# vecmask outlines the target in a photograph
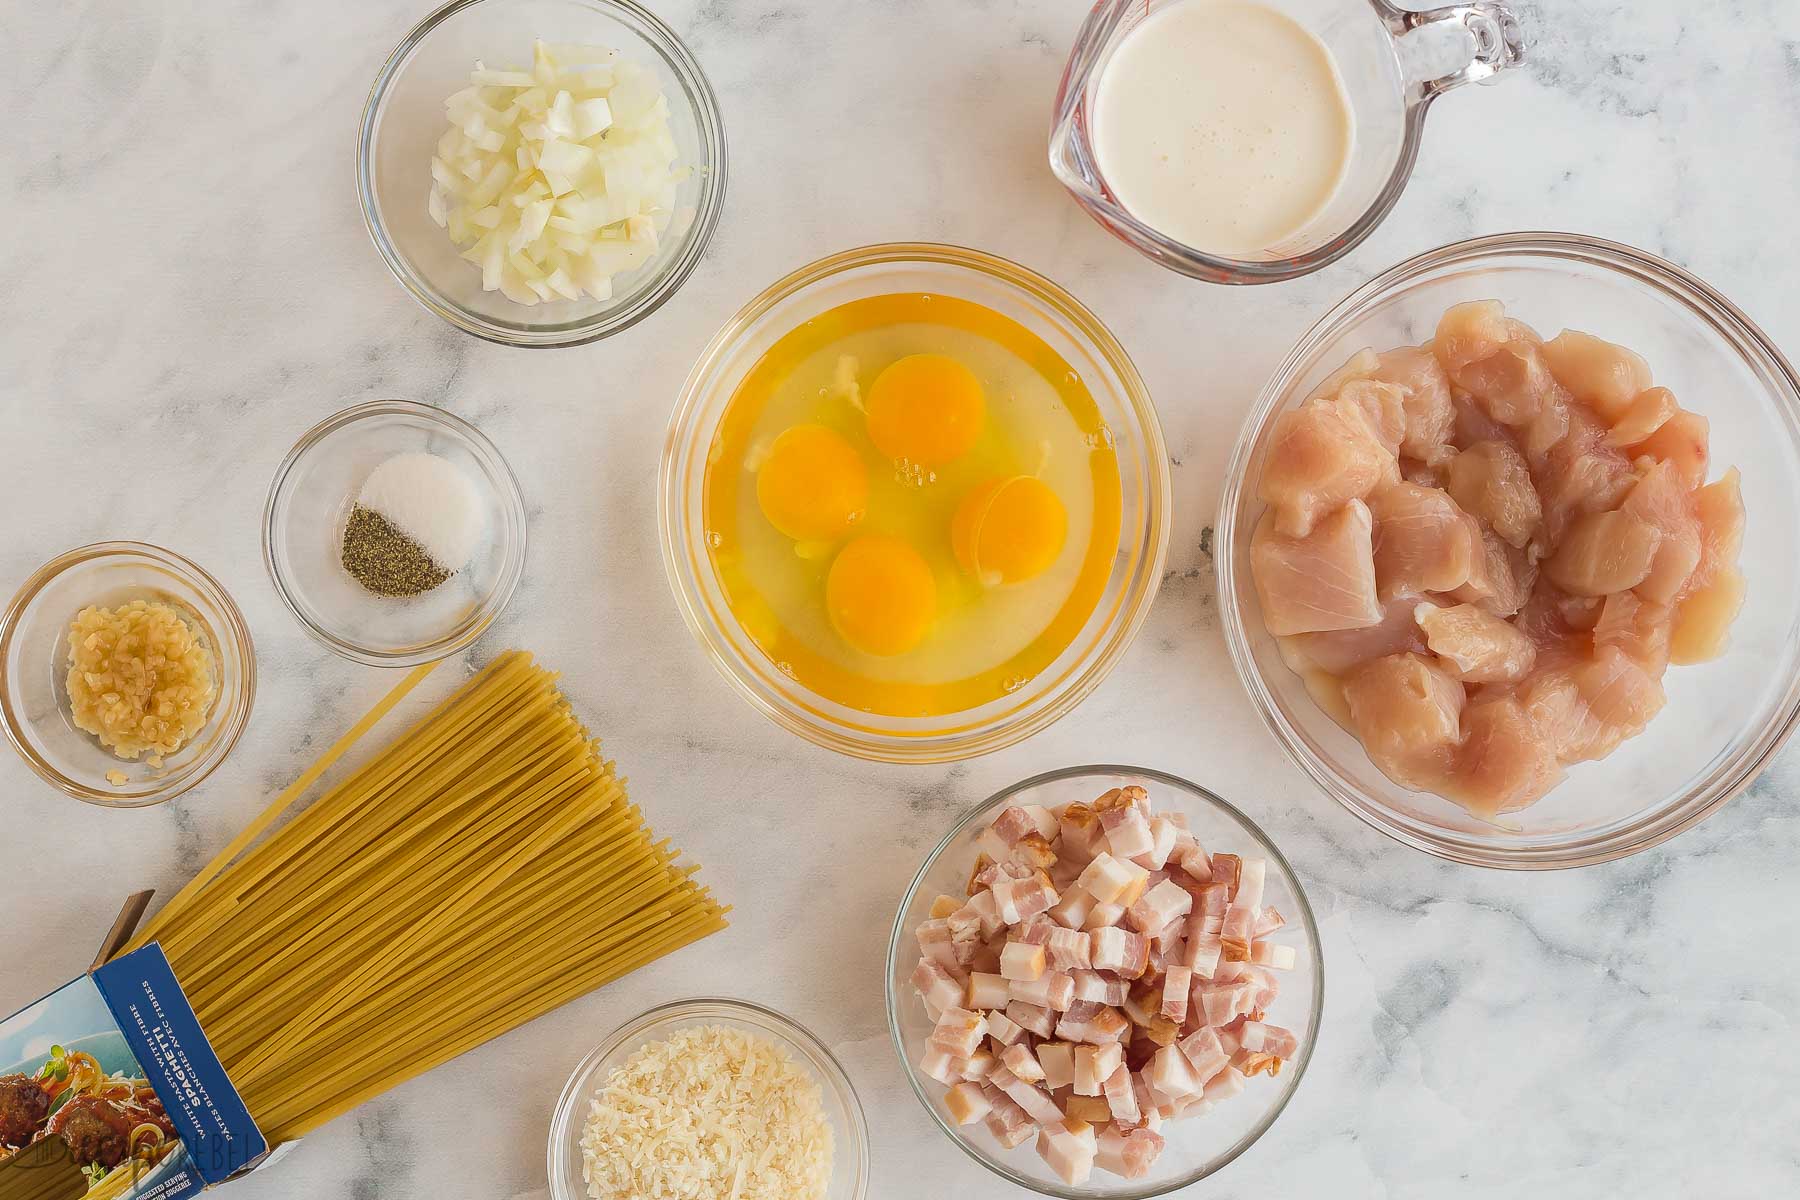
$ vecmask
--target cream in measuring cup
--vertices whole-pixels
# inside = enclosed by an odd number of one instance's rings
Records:
[[[1276,9],[1243,0],[1186,0],[1154,11],[1123,39],[1106,64],[1093,97],[1092,138],[1099,171],[1118,203],[1139,220],[1171,239],[1208,253],[1236,257],[1259,253],[1301,230],[1326,207],[1346,176],[1355,134],[1351,106],[1330,51],[1312,32]]]

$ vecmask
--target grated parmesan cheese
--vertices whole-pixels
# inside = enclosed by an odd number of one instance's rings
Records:
[[[611,1074],[592,1104],[582,1138],[585,1177],[592,1200],[825,1200],[831,1175],[832,1133],[816,1079],[781,1047],[766,1038],[722,1025],[685,1028],[665,1041],[647,1043]]]

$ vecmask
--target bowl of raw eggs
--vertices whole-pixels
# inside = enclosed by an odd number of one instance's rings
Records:
[[[832,750],[883,761],[944,762],[988,752],[1020,740],[1067,713],[1105,677],[1141,626],[1160,580],[1169,536],[1169,475],[1161,430],[1145,385],[1117,339],[1059,285],[1005,259],[958,247],[909,243],[864,247],[819,260],[778,281],[748,303],[714,338],[687,379],[668,433],[661,469],[659,511],[664,559],[679,607],[697,639],[738,692],[776,723]]]

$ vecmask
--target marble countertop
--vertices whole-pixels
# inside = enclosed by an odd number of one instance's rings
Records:
[[[843,1059],[870,1114],[876,1198],[1018,1195],[948,1146],[906,1089],[883,1024],[882,953],[895,902],[926,849],[965,805],[1028,773],[1087,760],[1138,762],[1201,780],[1249,809],[1294,860],[1319,911],[1331,977],[1324,1031],[1305,1086],[1269,1136],[1197,1194],[1220,1196],[1767,1196],[1800,1194],[1800,894],[1800,751],[1790,750],[1754,788],[1674,843],[1610,866],[1545,876],[1450,867],[1384,839],[1326,800],[1289,764],[1243,700],[1216,624],[1207,534],[1240,414],[1285,349],[1331,302],[1391,262],[1453,238],[1519,228],[1567,228],[1632,242],[1682,263],[1732,296],[1790,351],[1800,351],[1791,272],[1800,252],[1800,8],[1785,0],[1519,2],[1535,47],[1529,64],[1494,87],[1458,90],[1433,111],[1415,181],[1383,228],[1349,258],[1305,281],[1227,290],[1166,274],[1103,234],[1057,188],[1042,159],[1049,104],[1082,5],[1073,0],[651,0],[711,73],[732,135],[732,185],[716,240],[686,288],[648,322],[598,345],[549,353],[514,352],[458,334],[405,296],[369,246],[350,181],[358,115],[379,61],[426,8],[425,0],[73,0],[8,10],[0,158],[0,592],[60,550],[103,538],[140,537],[185,552],[223,579],[251,621],[260,660],[260,692],[246,739],[204,787],[156,810],[114,813],[70,801],[0,754],[0,1013],[83,970],[128,886],[174,890],[395,677],[331,656],[280,609],[259,559],[259,517],[270,473],[300,431],[344,405],[391,396],[438,403],[480,424],[522,475],[533,520],[528,577],[483,648],[524,645],[554,663],[659,828],[692,852],[736,911],[729,932],[590,995],[361,1107],[231,1193],[241,1199],[529,1196],[543,1187],[545,1122],[567,1071],[612,1026],[651,1005],[694,993],[734,993],[781,1008],[816,1030]],[[1120,334],[1160,402],[1178,501],[1168,573],[1147,628],[1112,677],[1072,717],[1014,749],[950,768],[884,768],[817,750],[760,719],[727,689],[681,625],[659,563],[652,494],[665,419],[694,354],[746,297],[804,260],[862,243],[911,238],[959,242],[1009,256],[1066,284]],[[105,863],[109,883],[65,885],[61,866]]]

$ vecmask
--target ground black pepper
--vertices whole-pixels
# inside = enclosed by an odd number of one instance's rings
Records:
[[[382,596],[399,597],[416,596],[440,586],[452,574],[440,566],[414,541],[403,534],[378,513],[356,504],[348,518],[342,544],[342,563],[348,573],[370,591]]]

